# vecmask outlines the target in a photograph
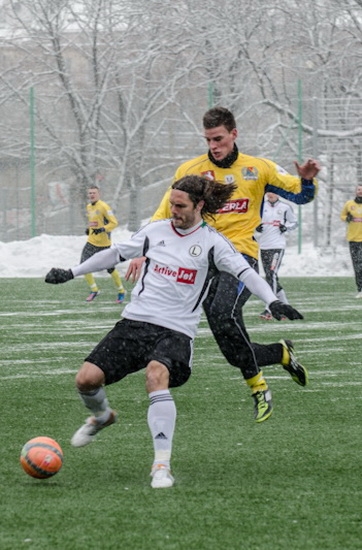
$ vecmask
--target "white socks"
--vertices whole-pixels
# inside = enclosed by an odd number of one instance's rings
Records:
[[[151,392],[149,395],[150,401],[147,418],[153,441],[155,456],[154,465],[161,463],[169,466],[172,448],[172,442],[174,433],[176,418],[176,407],[169,389]]]
[[[101,388],[88,392],[79,392],[79,396],[86,407],[96,416],[98,420],[102,423],[108,420],[110,409],[107,397],[104,388],[100,387]]]

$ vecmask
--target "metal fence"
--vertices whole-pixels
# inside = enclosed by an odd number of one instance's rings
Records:
[[[355,130],[362,127],[362,101],[357,99],[343,99],[326,100],[316,99],[304,101],[308,118],[306,122],[312,130],[303,135],[303,157],[312,156],[320,158],[323,167],[320,177],[319,193],[315,202],[302,207],[302,233],[304,241],[312,241],[315,246],[331,246],[344,241],[344,229],[338,217],[343,203],[353,197],[356,184],[362,182],[362,152],[359,138],[354,136]],[[64,179],[54,180],[41,166],[36,168],[37,176],[34,190],[31,185],[30,163],[23,159],[22,162],[3,160],[0,156],[0,241],[23,240],[42,233],[58,235],[83,234],[85,218],[71,199],[72,179],[65,173]],[[136,201],[141,220],[151,216],[170,181],[177,165],[181,162],[205,151],[203,140],[186,130],[178,123],[176,135],[169,136],[166,126],[161,137],[163,159],[170,159],[160,169],[152,171],[145,178],[145,183]],[[108,168],[101,177],[102,198],[111,205],[122,225],[129,223],[129,192],[125,189],[118,204],[112,204],[112,198],[118,174]],[[271,158],[287,168],[292,169],[291,158],[283,159],[283,148],[281,143],[272,144],[265,152],[259,136],[248,133],[243,135],[240,147],[243,151],[246,141],[253,144],[252,151],[246,150],[250,154]],[[156,165],[157,157],[149,159],[149,166]],[[298,129],[295,125],[291,132],[297,133]],[[170,123],[170,133],[175,125]]]

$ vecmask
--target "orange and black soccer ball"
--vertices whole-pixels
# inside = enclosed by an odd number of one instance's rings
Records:
[[[20,462],[23,469],[27,474],[35,478],[44,479],[52,477],[61,469],[63,462],[63,452],[58,442],[49,437],[41,436],[30,440],[23,446],[20,457]]]

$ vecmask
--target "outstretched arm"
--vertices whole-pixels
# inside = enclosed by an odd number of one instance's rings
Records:
[[[291,306],[280,301],[276,297],[268,284],[254,269],[249,267],[240,273],[238,278],[243,281],[246,286],[253,294],[257,296],[268,305],[268,307],[274,318],[280,321],[284,316],[291,320],[303,319],[303,315]]]
[[[84,262],[70,269],[66,270],[59,268],[52,268],[45,277],[45,282],[52,284],[59,284],[67,282],[77,276],[114,267],[121,260],[117,249],[113,248],[108,248],[94,255]]]

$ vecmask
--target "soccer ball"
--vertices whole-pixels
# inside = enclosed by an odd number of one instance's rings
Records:
[[[20,462],[23,469],[27,474],[35,478],[44,479],[51,477],[57,473],[61,469],[63,462],[63,452],[59,444],[53,439],[49,437],[41,436],[30,440],[23,446],[20,457]]]

